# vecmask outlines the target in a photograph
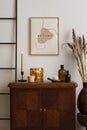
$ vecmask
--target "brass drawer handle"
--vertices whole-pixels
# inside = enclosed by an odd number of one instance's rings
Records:
[[[44,108],[44,112],[48,111],[46,110],[48,109]]]
[[[42,108],[40,108],[40,112],[42,112]]]

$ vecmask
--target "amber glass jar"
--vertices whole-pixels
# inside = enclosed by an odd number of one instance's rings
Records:
[[[66,76],[66,70],[64,69],[64,65],[60,65],[60,69],[58,71],[58,75],[59,79],[61,82],[65,82]]]

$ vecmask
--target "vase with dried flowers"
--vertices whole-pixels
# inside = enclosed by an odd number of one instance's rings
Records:
[[[86,67],[87,63],[86,64],[87,60],[87,44],[86,44],[84,35],[82,36],[77,37],[74,29],[72,29],[72,35],[73,43],[67,43],[68,47],[72,50],[74,56],[78,67],[78,70],[82,79],[83,85],[83,87],[78,96],[77,104],[78,106],[79,111],[84,114],[87,114],[87,65]]]

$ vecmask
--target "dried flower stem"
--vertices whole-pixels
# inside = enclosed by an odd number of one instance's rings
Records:
[[[72,34],[73,44],[69,43],[67,43],[68,46],[72,51],[77,63],[78,69],[79,72],[81,76],[83,81],[86,81],[87,79],[86,68],[87,70],[86,65],[86,53],[87,55],[86,50],[86,45],[84,36],[81,37],[83,38],[79,37],[77,40],[76,34],[74,29],[72,29]]]

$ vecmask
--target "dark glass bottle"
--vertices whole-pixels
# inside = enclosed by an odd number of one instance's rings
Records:
[[[66,71],[66,77],[65,82],[71,82],[71,74],[70,76],[69,71]]]
[[[59,79],[61,82],[65,82],[66,74],[66,70],[64,69],[64,65],[60,65],[60,69],[58,71],[58,75]]]

